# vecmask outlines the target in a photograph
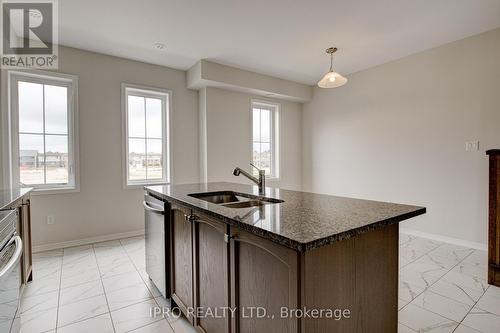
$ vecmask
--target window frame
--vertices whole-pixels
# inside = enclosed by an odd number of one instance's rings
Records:
[[[78,76],[74,75],[52,72],[37,70],[8,70],[8,129],[9,135],[8,150],[9,166],[8,177],[11,189],[18,186],[34,188],[33,194],[48,194],[71,193],[80,191],[79,149],[78,114]],[[19,120],[18,97],[18,81],[48,85],[65,86],[68,90],[68,112],[67,116],[68,132],[68,184],[42,184],[38,185],[22,184],[20,179],[19,160]]]
[[[172,160],[171,156],[172,148],[172,130],[171,126],[172,108],[172,92],[171,90],[141,85],[126,83],[122,83],[122,144],[122,153],[123,157],[122,161],[123,185],[123,189],[136,189],[151,185],[166,185],[172,183]],[[149,98],[158,98],[162,100],[162,149],[164,170],[162,179],[156,180],[147,180],[129,181],[129,157],[128,110],[128,101],[129,91],[135,93],[131,95]]]
[[[254,164],[253,155],[253,111],[254,107],[263,109],[267,109],[271,111],[271,163],[272,161],[271,170],[272,170],[271,174],[266,174],[266,180],[273,181],[279,181],[281,173],[280,162],[281,158],[280,151],[280,125],[281,111],[280,113],[281,105],[278,103],[256,99],[251,99],[250,102],[250,161]]]

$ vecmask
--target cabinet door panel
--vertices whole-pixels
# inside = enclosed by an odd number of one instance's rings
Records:
[[[171,228],[172,242],[171,248],[172,250],[172,298],[188,318],[191,322],[193,320],[192,316],[187,312],[187,308],[193,307],[193,278],[192,280],[193,268],[192,237],[192,223],[186,220],[186,216],[190,215],[190,211],[172,204],[171,214],[172,218]]]
[[[214,310],[227,308],[229,305],[229,275],[228,260],[229,244],[225,242],[224,237],[227,231],[227,226],[220,222],[204,217],[199,217],[195,223],[195,304],[197,308]],[[195,323],[199,331],[210,333],[223,333],[229,331],[229,316],[221,317],[206,315],[195,319]]]
[[[22,263],[23,261],[23,282],[26,283],[32,281],[32,252],[31,229],[31,210],[30,199],[28,198],[23,200],[21,217],[22,221],[22,237],[24,249]]]
[[[490,151],[489,153],[489,238],[488,259],[489,257],[488,274],[488,283],[500,287],[500,155],[498,152]]]
[[[293,309],[297,308],[299,291],[298,280],[298,254],[294,251],[278,245],[243,231],[237,231],[232,241],[231,258],[232,307],[237,307],[239,312],[233,324],[233,331],[243,333],[271,332],[276,333],[293,333],[298,332],[298,319],[280,317],[282,307]],[[263,307],[266,311],[266,318],[256,318],[255,314],[250,313],[251,307]],[[267,317],[274,315],[274,318]]]

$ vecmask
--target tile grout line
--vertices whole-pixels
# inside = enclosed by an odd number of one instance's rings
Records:
[[[107,313],[102,313],[91,317],[83,319],[80,319],[70,323],[60,326],[60,328],[56,320],[56,323],[57,329],[62,328],[68,327],[68,326],[82,322],[86,320],[95,318],[103,315]],[[82,282],[82,283],[64,288],[60,288],[59,291],[59,295],[62,290],[77,287],[87,283],[93,282],[97,282],[99,280],[92,280],[90,281]],[[75,302],[72,302],[65,305],[68,305],[73,304],[77,302],[86,300],[99,296],[104,295],[104,293],[96,296],[87,297]],[[57,312],[59,312],[59,298],[58,301]],[[61,276],[61,282],[60,282],[62,285],[62,278]],[[64,259],[63,261],[63,266],[64,264]],[[108,309],[109,311],[109,306]]]
[[[157,305],[158,305],[153,294],[147,285],[139,271],[135,263],[130,256],[126,248],[121,241],[123,239],[119,239],[120,247],[122,247],[128,259],[129,259],[137,273],[141,279],[142,283],[146,288],[150,294],[151,298],[147,300],[143,300],[139,302],[132,304],[126,306],[118,309],[112,310],[114,311],[126,308],[130,306],[131,306],[143,303],[148,301],[151,300]],[[166,320],[163,316],[162,318],[157,320],[157,321],[135,328],[126,332],[132,332],[136,330],[153,324],[160,321],[161,320]],[[167,320],[168,325],[173,329],[168,321]],[[111,310],[109,307],[109,303],[108,306],[111,314]]]
[[[450,269],[445,275],[452,271],[452,270],[465,261],[468,257],[472,255],[476,250],[473,250],[470,254],[465,257],[459,262]],[[464,303],[456,300],[445,295],[441,295],[440,293],[434,292],[435,293],[441,296],[446,298],[457,302],[463,304],[468,305]],[[479,297],[478,301],[473,301],[474,303],[473,308],[475,305],[486,291],[489,287],[489,284],[488,286],[481,296]],[[438,281],[442,279],[442,276],[441,278],[432,284],[431,286],[438,282]],[[467,315],[470,311],[470,310],[467,313]]]
[[[418,297],[428,290],[431,287],[439,281],[447,274],[450,272],[464,260],[472,254],[471,252],[470,254],[465,257],[464,258],[449,269],[438,279],[425,288],[422,292],[418,294],[415,298],[410,301],[407,305],[411,303]],[[448,299],[457,301],[449,297],[436,293],[437,294]],[[445,243],[442,244],[429,252],[425,254],[427,254],[435,250],[441,246],[445,244]],[[412,304],[421,308],[423,308],[415,304]],[[432,311],[425,309],[426,310],[432,312]],[[444,317],[441,315],[440,315],[440,316]]]
[[[114,323],[111,313],[111,309],[110,308],[109,303],[102,279],[101,273],[95,250],[94,244],[91,245],[91,246],[94,257],[96,261],[97,267],[99,274],[99,280],[103,289],[104,295],[106,302],[111,323],[113,329],[113,333],[114,331],[116,333],[116,329]]]
[[[424,293],[429,290],[430,286],[431,287],[439,281],[447,274],[450,272],[467,258],[475,252],[477,250],[473,250],[471,253],[466,256],[453,266],[449,269],[438,279],[425,288],[422,292],[418,293],[410,302],[401,308],[398,312],[404,309],[407,305],[411,303],[417,298]],[[438,295],[457,302],[467,305],[467,304],[461,302],[453,299],[447,296],[434,292],[434,293]],[[452,319],[445,317],[427,309],[421,307],[415,304],[413,304],[413,305],[418,307],[450,320],[452,320]],[[444,245],[450,243],[444,243],[444,242],[437,247],[424,254],[422,257],[426,255]],[[418,260],[417,258],[415,261]],[[434,291],[429,291],[432,292]]]
[[[56,330],[57,328],[58,313],[59,295],[60,288],[56,289],[58,290],[53,290],[44,292],[29,296],[25,296],[23,295],[22,294],[20,303],[22,303],[24,299],[29,298],[43,296],[48,294],[57,292],[58,294],[58,301],[56,306],[45,309],[34,311],[21,311],[21,307],[19,305],[18,313],[19,311],[19,317],[21,321],[21,330],[23,325],[22,322],[21,318],[28,313],[32,314],[36,314],[53,310],[55,309],[56,313],[56,317],[55,326],[53,329],[50,329],[43,332],[51,332]],[[59,276],[60,280],[59,283],[59,287],[60,287],[62,276],[62,257],[61,255],[60,264],[60,271]],[[34,267],[32,273],[32,275],[36,274]],[[51,278],[46,278],[47,280]],[[23,293],[25,292],[24,290]]]
[[[146,285],[146,287],[150,293],[153,299],[155,298],[152,291],[150,289],[143,277],[139,269],[136,265],[134,261],[133,261],[126,248],[121,241],[121,238],[119,241],[124,250],[125,253],[132,264],[136,270],[140,277],[142,282]]]
[[[171,326],[167,319],[163,317],[161,317],[161,318],[157,320],[141,326],[135,328],[131,330],[124,332],[127,333],[132,333],[138,330],[146,327],[157,323],[163,320],[165,320],[174,333],[176,333]],[[153,297],[153,301],[158,305],[154,299]],[[147,302],[145,301],[144,301],[140,303]],[[139,303],[138,303],[136,304],[141,304]]]
[[[26,296],[24,295],[25,291],[23,293],[23,298],[28,298],[42,295],[58,291],[58,289],[53,289],[55,290],[50,290],[33,294],[34,295]],[[35,281],[43,281],[48,280],[46,281],[53,280],[49,277],[45,277],[45,278],[38,279]],[[33,273],[31,274],[35,274],[36,269],[35,269],[33,265]],[[62,269],[62,261],[61,262],[61,271]],[[33,282],[33,281],[26,285],[27,286]],[[34,259],[34,263],[36,260],[37,259]],[[61,259],[62,260],[62,256]]]
[[[447,274],[473,254],[477,250],[473,250],[471,253],[466,256],[460,261],[450,268],[446,273],[433,283],[429,285],[426,289],[419,294],[411,301],[402,308],[398,312],[404,309],[407,305],[411,303],[418,297],[427,291],[433,285],[439,281]],[[416,304],[411,304],[439,316],[457,323],[458,325],[454,328],[453,332],[460,326],[463,321],[474,307],[484,294],[489,287],[489,285],[484,292],[482,296],[479,297],[478,301],[475,301],[474,305],[470,308],[460,322],[454,320],[437,313],[431,310],[422,307]],[[466,304],[451,298],[447,296],[436,293],[436,294],[453,301],[466,305]],[[430,253],[436,249],[433,249],[427,253]],[[449,243],[444,243],[440,245],[448,244]],[[432,292],[434,291],[429,291]]]
[[[432,252],[442,246],[448,243],[445,243],[441,242],[438,246],[432,249],[427,252],[425,252],[420,256],[419,256],[413,260],[400,267],[399,266],[399,271],[400,270],[405,267],[412,263],[413,263],[422,258],[426,255],[427,255],[431,252]],[[417,237],[413,239],[408,241],[401,244],[400,245],[401,248],[401,245],[409,243],[413,240],[417,238]],[[400,249],[399,250],[400,252]]]
[[[410,327],[404,324],[398,322],[398,325],[404,326],[405,327],[411,331],[417,333],[417,331],[416,331]],[[399,333],[399,328],[398,331]]]
[[[58,329],[59,310],[60,298],[61,293],[62,277],[64,261],[64,250],[62,250],[61,263],[60,277],[59,281],[58,296],[56,312],[56,317],[55,328],[56,333]]]
[[[481,296],[478,299],[462,319],[457,327],[457,329],[459,325],[460,326],[465,319],[467,317],[477,304],[482,298],[486,292],[490,287],[490,285],[488,285],[488,286]],[[474,327],[473,329],[477,331]],[[455,332],[456,328],[455,329],[453,332]],[[469,326],[465,325],[463,326],[467,326],[467,327]],[[489,312],[488,310],[487,312]]]
[[[160,305],[156,300],[152,292],[149,288],[146,282],[140,272],[135,263],[130,256],[126,248],[123,244],[121,238],[119,241],[122,247],[123,247],[126,254],[129,259],[139,275],[141,279],[150,293],[155,304],[160,307]],[[159,320],[137,328],[135,329],[134,330],[148,326],[160,321],[160,320],[165,320],[168,322],[167,323],[174,333],[175,333],[175,331],[168,320],[163,316],[162,315],[162,319],[159,319]],[[161,295],[157,297],[162,297],[162,295]]]
[[[83,322],[87,320],[93,319],[106,314],[109,314],[109,312],[105,313],[103,313],[95,315],[92,316],[84,319],[80,319],[74,322],[69,323],[61,326],[58,328],[65,328],[69,326]]]
[[[156,302],[153,292],[149,287],[147,283],[144,279],[139,269],[136,265],[135,263],[130,256],[126,248],[121,241],[122,240],[119,240],[122,247],[123,247],[126,254],[129,259],[139,275],[142,281],[148,290],[152,298]]]
[[[63,256],[61,256],[60,263],[61,267],[59,275],[59,288],[56,290],[49,291],[29,296],[22,296],[22,299],[41,296],[56,292],[58,293],[58,299],[57,304],[55,307],[51,307],[47,309],[35,311],[32,311],[32,314],[35,314],[55,309],[56,311],[56,320],[54,329],[50,329],[44,332],[56,331],[57,327],[58,316],[59,308],[58,310],[60,293],[60,288],[62,277],[62,267],[63,261],[62,263]],[[23,315],[23,312],[20,310],[20,319]],[[35,274],[34,269],[32,273],[33,274]],[[28,311],[23,311],[26,312],[30,312]],[[21,325],[22,327],[22,322]]]
[[[418,260],[431,252],[444,245],[446,243],[443,243],[432,249],[424,254],[413,261],[404,266],[399,268],[398,273],[398,290],[399,288],[400,277],[399,279],[401,269],[414,262]],[[407,305],[411,303],[422,294],[429,288],[438,281],[442,278],[442,277],[427,287],[421,292],[416,295],[416,296],[400,309],[399,308],[398,313],[404,309]],[[446,272],[443,276],[445,275],[455,267],[456,266],[452,266],[449,271]],[[398,299],[399,297],[399,289],[398,291]],[[417,237],[413,238],[416,239]]]

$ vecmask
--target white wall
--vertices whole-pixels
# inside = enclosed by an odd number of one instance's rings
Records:
[[[500,148],[500,29],[498,29],[351,75],[347,86],[329,90],[315,89],[313,101],[304,105],[303,116],[303,185],[306,190],[334,194],[423,205],[429,209],[426,215],[401,224],[406,228],[485,244],[487,239],[488,179],[487,159],[484,152],[487,148]],[[465,152],[465,141],[481,141],[481,151]]]
[[[143,192],[141,189],[133,190],[123,190],[122,182],[121,82],[124,82],[168,89],[172,90],[173,170],[173,183],[197,182],[199,178],[198,162],[198,103],[197,92],[186,89],[186,72],[65,47],[59,49],[59,72],[79,75],[79,113],[81,192],[72,194],[34,195],[32,199],[33,211],[33,244],[39,245],[140,230],[144,228],[143,213],[141,204]],[[55,215],[55,224],[47,226],[46,219],[47,215]],[[2,90],[7,85],[2,80]]]
[[[250,172],[251,150],[251,117],[250,108],[252,98],[263,100],[262,98],[244,93],[210,87],[205,91],[206,127],[207,173],[208,181],[228,181],[244,183],[252,183],[242,176],[236,177],[232,175],[232,170],[236,165]],[[269,181],[267,185],[291,189],[301,189],[302,167],[301,161],[302,149],[301,145],[302,141],[301,129],[302,113],[302,105],[298,103],[273,99],[264,99],[271,102],[280,104],[280,181]]]

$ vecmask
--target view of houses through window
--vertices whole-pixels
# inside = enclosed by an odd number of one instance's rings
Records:
[[[266,171],[266,175],[273,177],[277,177],[276,167],[277,163],[276,158],[276,139],[275,137],[276,133],[277,105],[270,105],[254,102],[252,105],[252,131],[253,135],[252,142],[252,161],[255,166]],[[253,169],[254,175],[258,174],[257,170]]]
[[[70,169],[69,158],[68,107],[68,87],[24,81],[17,81],[19,141],[19,177],[22,184],[30,185],[67,184],[69,180]]]
[[[165,143],[166,135],[166,121],[168,94],[131,88],[126,88],[126,98],[127,108],[126,112],[127,122],[127,185],[161,182],[167,182],[168,174],[167,160]]]

